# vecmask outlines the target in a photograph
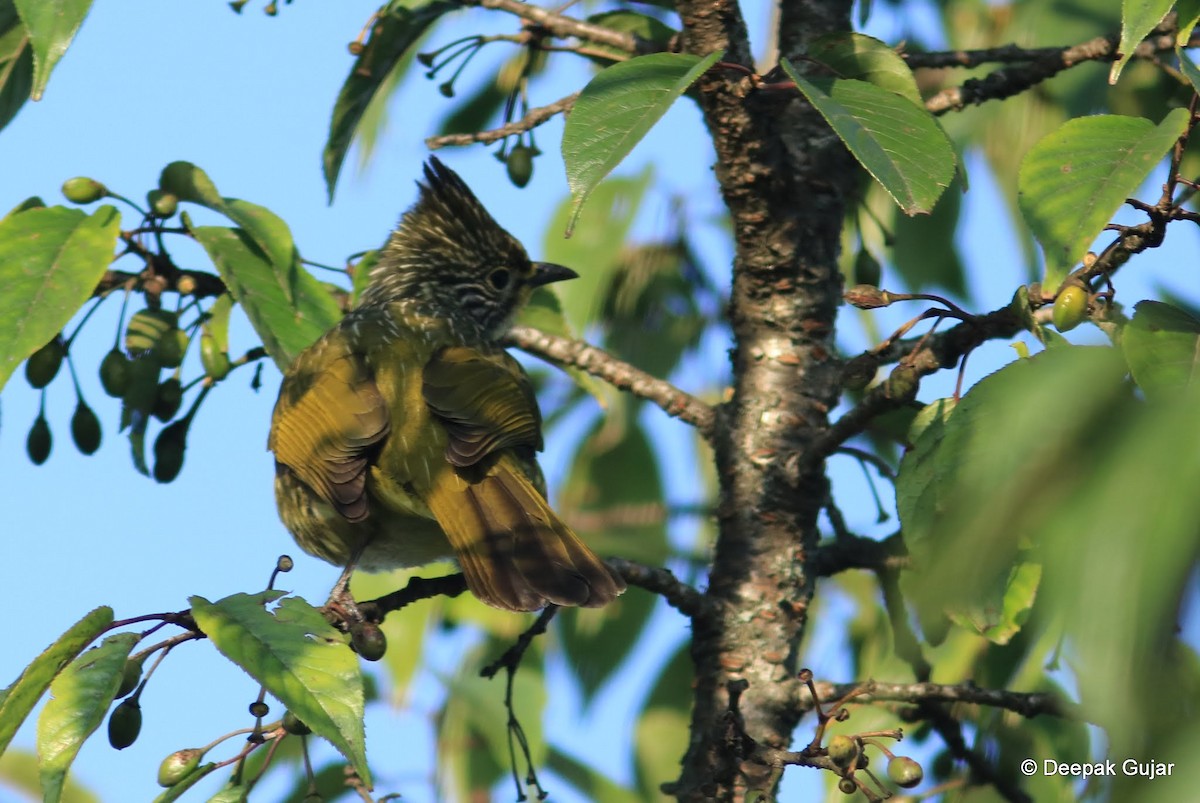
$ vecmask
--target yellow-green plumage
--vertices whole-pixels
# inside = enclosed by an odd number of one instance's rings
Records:
[[[498,345],[512,317],[537,286],[575,275],[557,266],[531,263],[520,244],[496,224],[457,175],[435,159],[426,168],[420,197],[389,241],[359,306],[289,366],[275,410],[268,445],[277,458],[276,497],[282,520],[305,551],[332,563],[376,570],[418,565],[452,556],[460,563],[472,593],[488,604],[512,610],[534,610],[547,604],[600,606],[624,591],[624,582],[578,539],[547,505],[534,453],[542,448],[540,413],[528,379],[520,365]]]

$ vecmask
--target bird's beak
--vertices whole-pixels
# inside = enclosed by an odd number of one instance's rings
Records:
[[[538,262],[533,264],[534,272],[528,283],[531,287],[538,287],[564,280],[578,278],[579,274],[572,269],[551,263]]]

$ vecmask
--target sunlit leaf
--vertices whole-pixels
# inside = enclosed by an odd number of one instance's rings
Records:
[[[316,734],[330,741],[346,758],[369,786],[371,774],[366,763],[363,724],[364,699],[359,660],[339,633],[316,610],[299,598],[285,598],[272,613],[263,606],[280,595],[278,591],[255,595],[235,594],[213,603],[197,595],[189,598],[196,623],[222,654],[248,672]]]
[[[112,260],[121,219],[113,207],[104,205],[89,216],[80,210],[61,207],[34,208],[5,219],[0,225],[0,284],[5,289],[0,295],[0,388],[4,385],[18,364],[57,334],[89,298]]]
[[[1185,109],[1174,109],[1157,126],[1146,119],[1113,115],[1099,115],[1071,120],[1037,143],[1025,156],[1019,174],[1019,204],[1024,218],[1044,249],[1046,266],[1043,288],[1055,291],[1129,195],[1133,194],[1187,126],[1188,114]]]
[[[660,53],[637,57],[611,66],[599,72],[583,90],[565,124],[562,143],[562,152],[573,200],[573,210],[566,231],[569,236],[585,201],[608,173],[615,168],[682,94],[722,56],[719,51],[702,58],[681,53]]]
[[[31,95],[33,100],[40,100],[52,71],[67,49],[90,9],[92,0],[14,0],[15,6],[27,30],[34,56],[34,71]]]
[[[19,727],[57,675],[114,621],[111,607],[97,607],[69,629],[27,666],[15,682],[0,693],[0,755],[5,751]]]
[[[1109,84],[1115,84],[1128,61],[1132,58],[1138,45],[1158,24],[1171,9],[1176,0],[1122,0],[1122,30],[1119,48],[1120,58],[1112,64],[1109,79]]]
[[[951,142],[931,114],[904,96],[858,79],[816,79],[807,82],[786,59],[780,63],[808,101],[819,111],[851,153],[887,192],[901,209],[908,215],[930,212],[953,178],[957,161]]]
[[[69,665],[50,685],[51,697],[38,719],[37,738],[41,784],[44,803],[55,803],[62,800],[67,773],[84,742],[102,723],[120,684],[128,656],[141,637],[135,633],[121,633],[107,637],[101,645],[85,652]]]

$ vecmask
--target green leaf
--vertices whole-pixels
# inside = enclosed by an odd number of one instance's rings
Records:
[[[24,794],[21,800],[37,800],[41,794],[36,755],[28,751],[12,748],[0,755],[0,788],[10,789]],[[63,803],[101,803],[99,797],[78,783],[68,778],[63,787],[62,799]]]
[[[543,249],[546,261],[581,268],[579,278],[558,284],[555,288],[567,320],[574,332],[583,332],[598,319],[605,293],[622,263],[621,256],[630,228],[653,176],[652,170],[648,168],[636,177],[617,177],[602,182],[592,193],[586,211],[578,215],[570,198],[563,200],[547,228]],[[577,221],[573,238],[567,239],[560,235],[575,217]]]
[[[459,7],[457,3],[444,0],[434,0],[407,9],[391,2],[375,22],[370,38],[356,60],[335,102],[329,133],[323,153],[323,165],[328,194],[332,200],[339,174],[359,123],[370,104],[409,49],[416,43],[429,27],[445,13]]]
[[[13,0],[0,0],[0,129],[4,128],[14,117],[29,97],[33,86],[34,60],[28,32],[18,16]]]
[[[89,216],[80,210],[57,207],[31,209],[0,221],[0,283],[5,289],[0,295],[0,388],[4,385],[16,366],[58,333],[87,300],[111,262],[119,230],[120,217],[113,207],[104,205]]]
[[[1157,127],[1146,119],[1113,115],[1100,115],[1070,120],[1037,143],[1024,157],[1018,176],[1019,206],[1025,219],[1044,249],[1046,266],[1043,288],[1054,292],[1122,204],[1134,192],[1184,130],[1189,119],[1186,109],[1173,109]]]
[[[40,100],[52,70],[63,56],[90,9],[91,0],[14,0],[16,8],[28,32],[34,55],[34,72],[31,96],[33,100]]]
[[[1146,300],[1135,305],[1135,314],[1130,324],[1125,327],[1121,341],[1122,349],[1134,379],[1150,400],[1179,396],[1192,387],[1200,376],[1200,321],[1186,312],[1168,304]]]
[[[633,148],[686,90],[722,56],[720,51],[702,58],[687,54],[661,53],[637,57],[611,66],[598,73],[582,91],[566,121],[562,143],[562,153],[575,206],[565,231],[569,237],[585,201],[602,180]]]
[[[1177,50],[1177,54],[1181,71],[1187,78],[1191,84],[1194,91],[1200,92],[1200,70],[1190,58],[1181,50]]]
[[[1027,620],[1037,594],[1042,575],[1042,568],[1038,563],[1018,562],[1003,582],[989,589],[981,589],[984,597],[974,601],[961,610],[950,612],[950,619],[956,623],[973,630],[995,644],[1007,644]]]
[[[824,65],[832,70],[837,78],[858,78],[884,89],[903,96],[923,108],[923,101],[910,68],[894,49],[878,39],[858,33],[848,32],[836,32],[819,37],[810,44],[807,55],[809,59]]]
[[[47,803],[56,803],[63,798],[65,776],[83,744],[103,721],[120,684],[128,656],[141,637],[135,633],[121,633],[105,638],[101,645],[85,652],[67,667],[50,685],[51,696],[38,720],[37,746],[43,800]]]
[[[204,325],[205,332],[212,336],[219,351],[228,352],[229,348],[229,338],[228,333],[230,316],[234,302],[232,296],[226,293],[221,295],[208,309]]]
[[[225,215],[244,230],[276,269],[281,274],[294,270],[299,259],[290,230],[284,221],[264,207],[239,199],[222,197],[210,177],[202,170],[190,162],[176,161],[166,166],[160,176],[160,188],[176,195],[180,200],[199,204]],[[295,302],[286,283],[283,287],[289,303]]]
[[[1119,48],[1120,57],[1112,66],[1109,78],[1109,84],[1116,84],[1123,69],[1131,58],[1140,42],[1159,24],[1175,3],[1175,0],[1123,0],[1122,9],[1122,30]]]
[[[0,696],[0,755],[4,752],[18,729],[55,677],[113,622],[113,611],[107,606],[96,608],[74,625],[38,656]]]
[[[1176,36],[1177,52],[1189,42],[1193,31],[1200,19],[1200,0],[1178,0],[1175,5],[1178,27]]]
[[[361,778],[370,786],[370,771],[365,759],[363,683],[358,660],[341,635],[311,606],[300,598],[285,598],[272,613],[263,606],[277,598],[280,592],[265,592],[257,595],[235,594],[213,603],[197,595],[189,598],[196,623],[221,653],[246,671],[318,735],[329,741],[352,765]]]
[[[662,50],[666,51],[671,40],[678,32],[654,17],[630,10],[620,9],[595,14],[588,17],[587,22],[619,32],[631,34],[644,42],[660,46]],[[587,57],[602,65],[623,61],[629,57],[627,53],[614,47],[594,42],[588,50],[611,54],[611,59],[588,52]]]
[[[1093,467],[1107,455],[1108,444],[1096,435],[1128,413],[1132,401],[1123,380],[1124,366],[1114,349],[1065,346],[1014,362],[980,381],[954,406],[944,400],[927,408],[914,423],[911,448],[901,462],[896,484],[897,507],[906,543],[917,570],[904,576],[904,585],[924,626],[939,619],[944,611],[970,618],[983,606],[998,608],[1007,595],[1009,576],[1024,550],[1041,546],[1037,536],[1049,512],[1078,493],[1079,485],[1088,474],[1079,467]],[[1013,589],[1014,623],[1021,592]]]
[[[855,79],[820,79],[810,82],[801,77],[785,58],[781,65],[808,100],[826,120],[848,149],[905,213],[910,215],[930,212],[954,177],[957,162],[954,150],[945,133],[931,114],[905,97],[867,82]]]
[[[234,298],[243,308],[271,357],[281,369],[285,369],[296,355],[322,335],[340,319],[341,311],[334,299],[313,276],[296,263],[284,271],[270,261],[243,230],[221,227],[200,227],[192,230],[192,234],[205,249]]]
[[[574,787],[584,799],[596,803],[627,803],[636,799],[636,792],[613,781],[600,772],[578,760],[552,747],[547,754],[546,767],[560,776]]]

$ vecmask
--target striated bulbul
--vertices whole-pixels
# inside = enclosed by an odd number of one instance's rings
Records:
[[[377,571],[455,557],[473,594],[488,605],[516,611],[535,610],[549,604],[596,607],[609,603],[626,585],[559,518],[546,501],[535,453],[542,448],[541,415],[525,371],[498,343],[534,288],[577,275],[558,265],[531,262],[521,244],[497,224],[458,175],[434,158],[425,166],[418,202],[405,213],[384,249],[355,310],[298,357],[287,370],[274,412],[268,446],[276,458],[275,494],[281,518],[303,550],[332,563]]]

